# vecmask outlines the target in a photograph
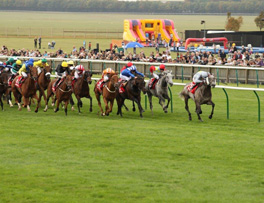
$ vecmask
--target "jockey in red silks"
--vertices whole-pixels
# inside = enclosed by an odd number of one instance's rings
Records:
[[[75,68],[74,76],[74,80],[78,80],[77,79],[82,77],[84,74],[85,70],[83,65],[77,65]]]
[[[152,66],[150,68],[150,72],[152,76],[152,78],[154,78],[152,81],[150,88],[151,89],[156,82],[157,81],[159,80],[160,76],[160,74],[165,70],[165,66],[166,65],[162,64],[158,67]]]

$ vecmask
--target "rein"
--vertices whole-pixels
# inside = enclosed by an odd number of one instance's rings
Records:
[[[116,91],[112,91],[106,86],[105,86],[108,92],[113,93],[117,92]]]
[[[66,93],[72,91],[72,89],[70,89],[67,91],[63,90],[59,87],[58,89],[63,92]]]

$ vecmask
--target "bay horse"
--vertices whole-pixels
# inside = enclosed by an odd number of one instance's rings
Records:
[[[153,115],[153,107],[152,100],[152,96],[158,97],[159,101],[159,103],[163,109],[164,112],[166,113],[169,111],[167,110],[171,99],[170,98],[168,94],[168,85],[173,86],[172,76],[171,71],[164,71],[161,75],[161,76],[157,83],[156,84],[154,89],[150,89],[149,84],[151,80],[148,81],[146,85],[147,93],[150,105],[150,108]],[[167,105],[165,105],[165,99],[167,99]]]
[[[22,98],[24,103],[24,107],[27,107],[27,111],[31,111],[30,106],[30,98],[34,98],[38,100],[38,98],[36,94],[37,88],[37,86],[36,86],[38,74],[37,69],[36,67],[32,67],[29,72],[28,75],[28,77],[24,79],[24,81],[21,86],[21,88],[18,88],[16,85],[17,79],[18,81],[19,76],[16,77],[13,81],[11,86],[12,92],[15,98],[15,100],[18,105],[18,110],[21,111],[21,106],[20,101],[21,103],[21,96]]]
[[[36,108],[35,112],[38,112],[38,109],[40,105],[42,95],[44,97],[45,105],[44,113],[48,108],[47,98],[45,92],[45,91],[48,87],[49,84],[51,80],[50,81],[50,77],[52,70],[53,69],[49,66],[45,66],[47,67],[44,67],[38,77],[37,83],[38,85],[39,95],[37,108]]]
[[[105,105],[105,113],[103,110],[102,105],[101,107],[100,96],[101,94],[97,88],[97,86],[96,84],[94,90],[96,98],[98,102],[99,107],[101,111],[101,115],[103,116],[105,115],[109,116],[109,115],[112,111],[113,105],[115,100],[119,85],[118,81],[118,77],[116,73],[111,73],[113,74],[109,74],[109,81],[104,84],[102,91],[102,95]],[[110,101],[110,109],[108,105],[108,104]]]
[[[2,110],[4,110],[3,108],[3,104],[2,97],[4,93],[7,97],[8,91],[8,73],[6,72],[2,72],[0,75],[0,101]]]
[[[123,93],[119,93],[121,92],[117,91],[117,95],[116,100],[117,100],[118,108],[117,115],[123,116],[122,113],[122,107],[124,104],[125,99],[127,99],[131,100],[136,103],[137,103],[140,114],[140,117],[144,117],[143,116],[142,114],[144,110],[143,109],[140,102],[141,102],[141,90],[144,94],[146,93],[144,77],[138,75],[134,78],[130,79],[127,83],[125,87],[125,92]]]
[[[55,99],[53,102],[55,103],[57,100],[56,107],[54,110],[55,114],[58,110],[59,112],[59,106],[62,101],[66,102],[65,103],[64,109],[66,117],[67,115],[67,106],[69,102],[73,91],[72,84],[72,77],[71,75],[67,75],[63,80],[61,83],[53,93],[52,89],[53,85],[56,81],[56,79],[52,80],[49,84],[47,91],[47,103],[48,103],[51,96],[55,95]]]
[[[92,82],[91,78],[92,76],[92,72],[90,71],[85,71],[83,77],[77,79],[77,80],[74,85],[73,89],[73,93],[74,93],[76,98],[78,102],[77,103],[79,113],[81,113],[80,108],[81,106],[82,108],[82,103],[81,98],[85,97],[86,98],[90,99],[90,112],[92,112],[92,96],[91,98],[90,93],[89,84],[93,83]],[[73,106],[74,104],[72,97],[71,96],[70,102],[72,105]],[[73,73],[70,75],[74,75],[74,71]],[[73,109],[73,107],[71,108]]]
[[[202,115],[201,105],[203,104],[212,105],[211,115],[210,113],[209,118],[210,119],[212,119],[213,114],[215,105],[212,100],[212,96],[211,87],[215,87],[216,83],[216,80],[214,76],[213,75],[209,75],[206,79],[206,81],[202,82],[193,95],[191,92],[189,92],[187,88],[189,84],[186,85],[179,95],[179,96],[183,98],[185,102],[185,108],[188,113],[189,117],[189,120],[192,120],[191,114],[189,110],[188,103],[189,98],[191,98],[195,103],[196,107],[196,111],[198,118],[201,122],[203,121],[200,116],[201,113]]]

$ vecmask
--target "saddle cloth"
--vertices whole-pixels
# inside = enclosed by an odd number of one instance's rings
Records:
[[[103,79],[100,79],[96,84],[96,88],[100,91],[102,91],[103,87]]]
[[[194,87],[194,85],[197,83],[194,82],[190,83],[190,84],[186,86],[187,90],[193,94],[194,94],[197,89],[202,83],[201,83]]]
[[[20,84],[21,79],[22,81],[22,76],[19,76],[17,80],[16,81],[15,86],[19,88],[21,88],[22,84],[22,83],[24,80],[23,78],[23,80]]]
[[[155,89],[156,84],[157,84],[158,80],[155,81],[154,85],[153,83],[155,79],[155,78],[151,78],[149,83],[149,88],[151,88],[151,89]],[[152,84],[153,84],[153,85]]]
[[[124,83],[125,81],[120,78],[118,81],[120,85],[119,86],[119,93],[121,94],[125,92],[125,88]]]

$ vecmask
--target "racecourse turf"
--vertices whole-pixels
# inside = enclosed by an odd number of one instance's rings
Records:
[[[154,98],[154,115],[152,115],[148,107],[140,119],[138,111],[133,112],[131,102],[125,101],[130,110],[124,113],[123,118],[116,115],[116,102],[112,114],[108,117],[103,117],[98,114],[99,109],[93,93],[93,111],[89,112],[89,100],[83,99],[83,104],[82,114],[78,114],[77,110],[68,112],[66,117],[62,109],[55,114],[50,104],[48,112],[43,112],[44,103],[38,113],[28,112],[26,108],[19,112],[16,107],[10,108],[5,104],[4,111],[0,113],[1,122],[0,127],[0,202],[170,202],[263,202],[264,196],[263,125],[264,119],[258,124],[257,117],[257,99],[252,91],[227,90],[230,101],[230,120],[226,119],[226,98],[222,89],[213,89],[213,100],[216,105],[213,120],[208,119],[212,106],[202,106],[204,122],[199,122],[194,112],[194,103],[190,101],[190,109],[193,116],[193,121],[188,121],[188,115],[184,108],[184,102],[177,96],[183,86],[174,86],[172,90],[173,94],[173,113],[163,113],[158,101]],[[143,95],[141,103],[145,109],[145,99]],[[259,92],[262,104],[264,93]],[[263,116],[263,105],[260,110]],[[32,110],[36,107],[33,103]],[[93,82],[91,89],[95,86]]]

